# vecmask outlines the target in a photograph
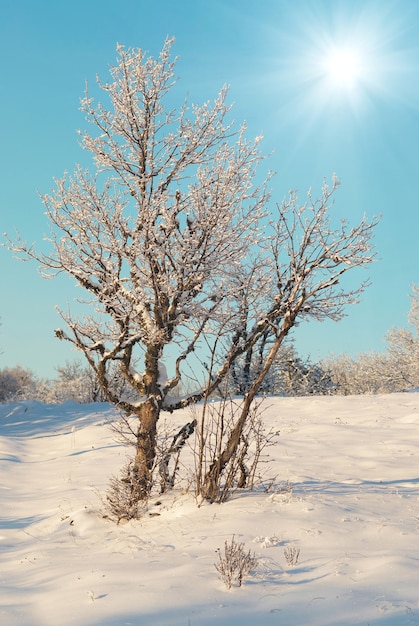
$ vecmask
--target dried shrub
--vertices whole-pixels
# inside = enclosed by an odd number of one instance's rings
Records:
[[[300,553],[300,549],[295,547],[296,546],[289,546],[284,549],[284,553],[285,559],[287,563],[289,566],[293,566],[297,565],[299,558]]]
[[[134,467],[132,462],[128,462],[121,471],[120,476],[115,476],[111,477],[109,483],[104,502],[106,516],[115,521],[119,524],[123,520],[128,521],[132,519],[139,519],[141,512],[145,505],[144,502],[139,501],[138,495],[138,491],[140,487],[135,475]]]
[[[255,567],[257,563],[255,555],[245,549],[244,543],[237,543],[233,535],[231,542],[226,541],[224,547],[224,555],[219,548],[217,551],[218,561],[214,564],[219,576],[229,590],[233,586],[240,587],[244,577],[250,573]]]

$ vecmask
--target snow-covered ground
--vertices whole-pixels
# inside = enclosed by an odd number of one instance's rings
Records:
[[[116,443],[109,425],[116,413],[107,405],[47,405],[28,403],[0,406],[0,549],[0,624],[34,626],[121,626],[128,625],[161,626],[247,625],[316,626],[400,626],[419,622],[419,393],[380,396],[287,398],[267,399],[265,420],[281,429],[278,445],[269,449],[270,461],[263,471],[276,480],[270,491],[239,492],[228,503],[198,506],[192,494],[173,493],[152,501],[148,512],[141,520],[117,526],[101,516],[98,492],[104,492],[109,479],[123,464],[128,451]],[[234,537],[258,556],[258,567],[240,588],[226,589],[215,570],[216,550]],[[300,550],[299,563],[288,566],[283,549],[292,547]],[[187,412],[176,417],[180,425],[191,418]]]

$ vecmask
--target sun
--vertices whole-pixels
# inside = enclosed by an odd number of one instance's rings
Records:
[[[378,12],[374,3],[349,3],[347,9],[337,7],[331,12],[319,8],[320,3],[314,3],[301,20],[298,11],[298,27],[280,38],[279,55],[273,66],[270,84],[278,84],[278,91],[284,108],[299,127],[312,129],[326,118],[329,125],[344,125],[345,120],[355,120],[359,123],[385,102],[400,101],[403,89],[417,89],[415,78],[418,68],[411,53],[417,48],[407,47],[404,37],[404,17],[388,8]],[[408,88],[406,76],[411,77]],[[413,96],[407,103],[416,102]],[[346,3],[328,3],[339,5]],[[360,4],[366,5],[361,9]]]
[[[337,48],[330,51],[324,61],[324,71],[327,79],[334,85],[339,87],[350,88],[354,87],[362,78],[363,72],[363,65],[361,55],[359,51],[349,48]]]

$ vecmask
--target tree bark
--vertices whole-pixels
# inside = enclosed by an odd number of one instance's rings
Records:
[[[139,406],[138,414],[139,423],[137,433],[137,441],[133,472],[135,477],[138,500],[146,500],[150,493],[153,483],[153,471],[156,453],[156,438],[157,426],[160,410],[157,402],[153,396]]]

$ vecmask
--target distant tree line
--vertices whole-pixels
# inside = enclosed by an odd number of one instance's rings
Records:
[[[291,341],[282,346],[273,365],[262,386],[261,393],[268,395],[297,396],[314,395],[351,395],[401,392],[419,388],[419,285],[413,285],[410,310],[408,316],[408,325],[403,328],[393,328],[386,334],[387,350],[382,353],[375,352],[363,353],[353,357],[346,354],[331,356],[316,363],[307,358],[300,357]],[[5,403],[31,399],[49,403],[61,403],[70,400],[81,404],[106,401],[91,369],[74,360],[56,368],[57,376],[53,379],[40,378],[32,370],[18,366],[0,369],[0,402]],[[231,370],[229,392],[235,395],[243,395],[257,374],[261,361],[259,353],[245,355]],[[133,394],[116,368],[111,379],[116,391],[121,396]],[[270,348],[268,343],[263,349]]]
[[[336,386],[336,393],[345,395],[371,393],[389,393],[419,389],[419,285],[412,285],[410,310],[408,314],[408,326],[401,328],[393,328],[386,334],[387,350],[383,353],[370,352],[353,357],[346,355],[331,357],[321,363],[321,367],[330,372],[332,380]]]
[[[52,404],[59,404],[68,401],[84,404],[107,401],[91,369],[82,365],[79,361],[68,361],[63,365],[56,368],[57,375],[54,379],[43,378],[36,375],[31,369],[18,366],[0,369],[0,403],[6,403],[27,400],[34,400]],[[113,387],[123,396],[125,392],[126,384],[116,370],[113,377]],[[127,388],[126,393],[130,393]]]

